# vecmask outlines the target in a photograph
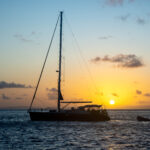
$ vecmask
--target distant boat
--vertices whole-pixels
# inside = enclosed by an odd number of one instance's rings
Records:
[[[73,107],[69,110],[64,110],[61,106],[62,103],[66,103],[67,105],[73,103],[93,103],[90,101],[63,101],[63,97],[61,93],[61,67],[62,49],[62,30],[63,16],[63,12],[60,12],[60,14],[57,21],[52,37],[50,44],[41,72],[32,100],[28,111],[30,115],[31,120],[34,121],[109,121],[110,119],[106,109],[103,109],[102,105],[89,105],[81,106],[77,108],[73,108]],[[36,94],[40,81],[45,65],[48,55],[53,39],[58,22],[59,20],[60,22],[60,32],[59,51],[59,70],[57,71],[58,73],[58,93],[57,110],[36,110],[32,109],[32,105],[35,98]]]
[[[150,119],[140,116],[137,116],[137,120],[140,121],[150,121]]]

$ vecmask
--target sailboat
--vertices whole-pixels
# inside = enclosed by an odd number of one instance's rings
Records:
[[[62,49],[62,34],[63,16],[63,12],[61,11],[58,17],[54,31],[52,37],[49,48],[47,52],[46,56],[41,72],[39,79],[36,86],[35,90],[28,112],[32,121],[109,121],[110,119],[106,109],[103,109],[102,105],[96,105],[90,104],[76,108],[72,107],[71,109],[67,110],[63,109],[61,106],[62,103],[66,104],[77,103],[77,104],[82,103],[92,103],[92,101],[64,101],[61,92],[61,67]],[[57,25],[60,20],[60,25],[59,50],[59,70],[57,70],[58,74],[58,92],[57,109],[55,110],[48,110],[44,111],[40,110],[36,110],[32,109],[32,105],[34,101],[36,94],[45,65],[49,52],[53,39]]]

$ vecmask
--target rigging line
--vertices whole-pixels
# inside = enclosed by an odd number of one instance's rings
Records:
[[[65,105],[62,109],[63,110],[69,105],[71,104],[69,103]]]
[[[76,38],[69,23],[65,15],[64,16],[64,17],[69,28],[74,39],[79,51],[82,58],[84,62],[88,72],[90,76],[91,80],[93,83],[96,91],[98,91],[98,88],[96,86],[93,78],[90,70],[86,62],[81,50]]]
[[[43,65],[39,78],[38,82],[37,83],[35,91],[30,105],[29,110],[30,111],[34,100],[37,92],[38,88],[42,75],[44,69],[47,59],[49,53],[53,40],[57,26],[60,16],[61,15],[59,15],[55,26],[54,31],[52,35],[50,43],[47,51],[45,59]]]

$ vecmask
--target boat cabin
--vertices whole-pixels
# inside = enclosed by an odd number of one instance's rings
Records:
[[[86,111],[99,111],[102,106],[103,105],[84,105],[86,106],[82,106],[78,107],[78,109]]]

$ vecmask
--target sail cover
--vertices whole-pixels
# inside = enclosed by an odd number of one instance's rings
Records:
[[[60,91],[60,96],[59,94],[60,100],[64,100],[62,95]]]

